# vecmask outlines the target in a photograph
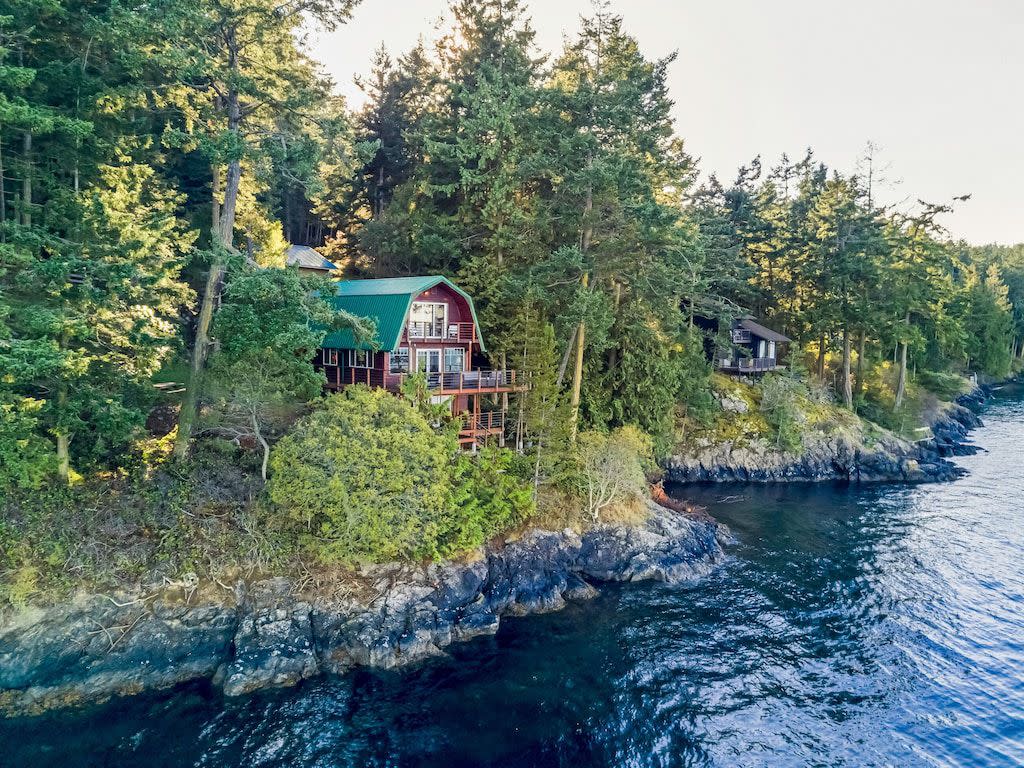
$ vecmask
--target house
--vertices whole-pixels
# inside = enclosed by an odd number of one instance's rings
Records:
[[[792,341],[787,337],[758,323],[750,315],[733,321],[729,336],[733,347],[725,353],[716,354],[715,363],[716,367],[724,372],[740,374],[769,372],[779,368],[778,359],[782,346]]]
[[[287,252],[286,265],[297,267],[300,273],[322,276],[328,276],[337,269],[336,265],[326,259],[317,251],[309,246],[301,245],[290,245]]]
[[[752,316],[747,315],[733,321],[730,326],[728,339],[730,343],[727,349],[723,349],[713,336],[719,333],[720,325],[717,319],[694,317],[695,324],[706,332],[710,337],[706,343],[706,351],[714,363],[715,368],[727,373],[740,374],[763,373],[781,368],[778,362],[780,356],[791,339],[755,321]]]
[[[518,389],[514,370],[489,370],[484,357],[486,350],[471,297],[444,276],[429,276],[337,281],[336,294],[328,299],[335,308],[376,322],[375,338],[358,342],[350,329],[328,334],[314,364],[326,375],[328,389],[337,390],[356,383],[397,392],[412,372],[423,372],[434,403],[450,403],[453,414],[463,416],[460,445],[472,449],[493,437],[503,443],[507,394]]]

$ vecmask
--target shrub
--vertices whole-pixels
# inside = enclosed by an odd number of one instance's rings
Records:
[[[801,424],[803,416],[800,406],[800,398],[806,396],[806,387],[800,380],[793,376],[772,373],[765,376],[761,384],[761,396],[760,409],[765,419],[775,432],[777,447],[786,451],[795,452],[802,448],[802,435]]]
[[[423,415],[407,402],[381,390],[350,386],[342,393],[327,397],[323,407],[297,422],[293,430],[275,445],[271,457],[272,478],[268,487],[270,499],[293,522],[302,525],[303,537],[315,555],[325,562],[380,561],[436,555],[446,527],[443,518],[454,488],[451,466],[458,448],[453,437],[436,433]]]
[[[52,446],[37,433],[38,425],[36,415],[43,405],[42,401],[18,397],[0,392],[0,497],[8,490],[15,488],[30,489],[39,488],[48,475],[55,469],[55,458]]]
[[[923,387],[944,400],[950,401],[970,390],[970,383],[965,377],[958,374],[946,372],[935,372],[921,369],[918,373],[918,381]]]
[[[530,470],[529,466],[517,461],[517,455],[508,449],[485,448],[477,456],[460,455],[456,465],[456,485],[450,512],[440,530],[437,555],[449,556],[475,548],[497,535],[519,525],[535,512],[532,490],[525,477],[518,476],[517,470]]]
[[[579,467],[579,482],[581,494],[593,522],[599,522],[603,513],[613,507],[643,498],[647,491],[646,469],[651,466],[652,445],[650,437],[633,426],[624,426],[608,434],[596,431],[582,432],[578,437]]]

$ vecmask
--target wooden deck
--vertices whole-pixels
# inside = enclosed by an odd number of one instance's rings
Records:
[[[775,358],[740,358],[738,359],[720,359],[715,361],[716,369],[723,372],[741,375],[752,374],[760,374],[778,370],[782,370],[786,367],[779,364]]]
[[[449,396],[480,394],[496,394],[520,391],[525,387],[517,381],[516,370],[490,370],[474,369],[465,371],[437,373],[426,373],[427,385],[432,393],[439,396]],[[337,389],[349,385],[362,384],[370,387],[383,388],[393,392],[399,392],[404,382],[411,374],[389,373],[374,369],[346,368],[343,373],[330,366],[324,366],[328,389]]]

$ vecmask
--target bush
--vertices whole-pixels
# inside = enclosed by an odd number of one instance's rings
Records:
[[[950,401],[970,390],[970,383],[965,377],[955,373],[920,370],[917,377],[920,385],[943,400]]]
[[[453,438],[436,433],[421,413],[407,402],[384,391],[352,386],[326,399],[323,407],[297,422],[292,432],[281,439],[273,449],[270,462],[272,475],[268,488],[271,501],[303,530],[302,537],[318,558],[326,562],[385,561],[399,558],[433,556],[437,552],[445,509],[454,491],[451,466],[458,448]]]
[[[761,384],[761,396],[760,409],[765,419],[775,432],[777,448],[791,452],[799,451],[802,446],[802,431],[801,426],[803,415],[800,405],[800,399],[807,396],[807,388],[799,379],[788,375],[772,373],[765,376]]]
[[[37,489],[56,468],[55,454],[52,446],[38,434],[37,413],[45,403],[0,392],[0,500],[5,492],[15,488],[28,489]]]
[[[326,399],[324,407],[297,422],[292,432],[278,442],[271,455],[272,476],[268,488],[270,500],[284,513],[311,554],[324,563],[381,562],[399,559],[446,558],[477,548],[498,533],[520,524],[534,511],[530,487],[514,471],[514,455],[507,450],[486,449],[476,456],[459,454],[455,435],[449,430],[435,431],[426,415],[412,403],[381,390],[353,387]]]
[[[511,450],[485,447],[477,456],[460,455],[456,465],[457,480],[450,513],[441,529],[438,544],[438,555],[449,556],[475,548],[497,535],[521,524],[534,513],[535,507],[531,488],[524,477],[518,476],[517,469],[529,470]]]
[[[582,432],[578,437],[580,492],[593,522],[600,522],[602,514],[615,507],[644,498],[647,493],[646,471],[652,464],[652,443],[650,437],[633,426],[625,426],[607,434],[596,431]]]

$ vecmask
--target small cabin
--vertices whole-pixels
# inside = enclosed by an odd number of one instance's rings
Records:
[[[752,316],[744,316],[730,323],[726,346],[715,336],[720,333],[720,320],[695,316],[695,324],[708,334],[705,350],[716,369],[732,374],[743,375],[769,372],[781,368],[779,361],[791,339],[755,321]]]
[[[487,366],[486,349],[471,296],[443,276],[428,276],[338,281],[335,294],[327,299],[337,309],[375,321],[376,333],[372,339],[357,340],[349,329],[328,333],[314,363],[325,374],[327,388],[334,391],[357,383],[398,393],[406,379],[413,373],[423,373],[434,403],[449,403],[453,414],[464,419],[459,442],[466,448],[474,448],[492,437],[503,444],[507,393],[519,390],[514,370],[493,370]]]
[[[715,363],[717,368],[727,373],[743,374],[768,372],[780,368],[778,360],[784,346],[792,341],[786,336],[758,323],[752,317],[743,317],[733,322],[730,331],[731,348],[726,353],[716,356]]]
[[[303,245],[290,245],[287,252],[286,265],[297,267],[299,273],[327,277],[337,270],[336,265],[322,256],[318,251],[311,247]]]

